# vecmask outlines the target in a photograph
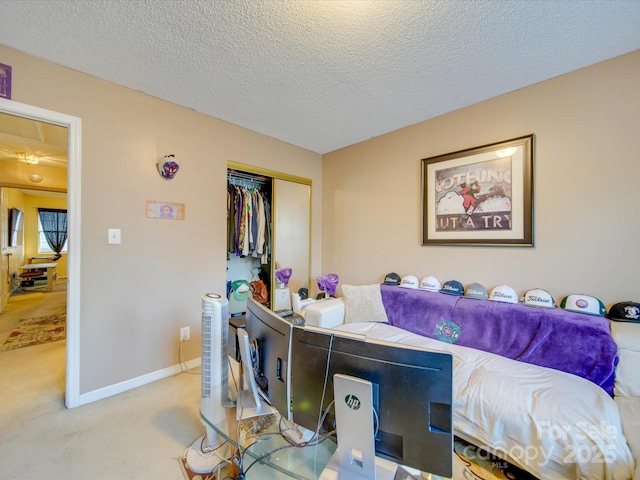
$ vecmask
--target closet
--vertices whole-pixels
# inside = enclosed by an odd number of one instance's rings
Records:
[[[241,315],[246,307],[246,298],[252,296],[270,308],[277,309],[282,308],[282,295],[286,292],[277,289],[282,286],[276,279],[276,270],[290,268],[292,274],[286,286],[290,293],[297,292],[302,288],[310,289],[311,180],[282,173],[229,161],[227,172],[227,289],[231,315]],[[262,283],[267,292],[255,291]]]

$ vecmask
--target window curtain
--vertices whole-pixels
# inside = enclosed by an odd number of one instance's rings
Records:
[[[55,252],[57,257],[59,257],[62,250],[67,239],[67,210],[57,209],[38,208],[38,213],[45,237],[51,249]]]

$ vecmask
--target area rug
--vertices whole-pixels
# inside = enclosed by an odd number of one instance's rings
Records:
[[[65,339],[66,314],[57,314],[18,320],[18,325],[15,330],[11,332],[9,336],[0,350],[5,351],[58,341]]]

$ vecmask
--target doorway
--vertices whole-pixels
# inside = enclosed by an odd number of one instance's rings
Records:
[[[81,122],[80,118],[16,102],[0,99],[0,112],[20,118],[26,118],[67,128],[67,178],[68,240],[69,252],[67,256],[67,289],[66,342],[65,405],[68,408],[80,406],[79,349],[80,340],[79,336],[80,288],[80,195],[81,179],[80,175],[81,155]],[[16,185],[4,185],[12,188]]]

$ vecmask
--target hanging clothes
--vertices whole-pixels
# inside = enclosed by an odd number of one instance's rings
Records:
[[[235,255],[236,251],[237,240],[238,206],[236,196],[236,186],[229,184],[227,191],[227,253]]]
[[[243,196],[243,223],[242,234],[243,236],[241,246],[241,256],[246,257],[250,252],[251,225],[252,213],[252,207],[253,205],[251,195],[248,189],[244,188],[242,192]]]
[[[265,226],[264,199],[260,193],[261,192],[256,192],[258,201],[257,204],[257,224],[256,247],[255,251],[257,256],[262,256],[264,252],[265,236]]]
[[[229,183],[227,194],[227,253],[242,257],[249,257],[260,258],[262,264],[268,264],[271,251],[270,206],[267,196],[262,194],[258,189]]]
[[[266,247],[263,255],[262,264],[267,264],[272,252],[272,245],[271,241],[272,237],[271,226],[271,211],[269,203],[266,201],[264,202],[265,218],[266,225],[265,234],[265,243]]]

